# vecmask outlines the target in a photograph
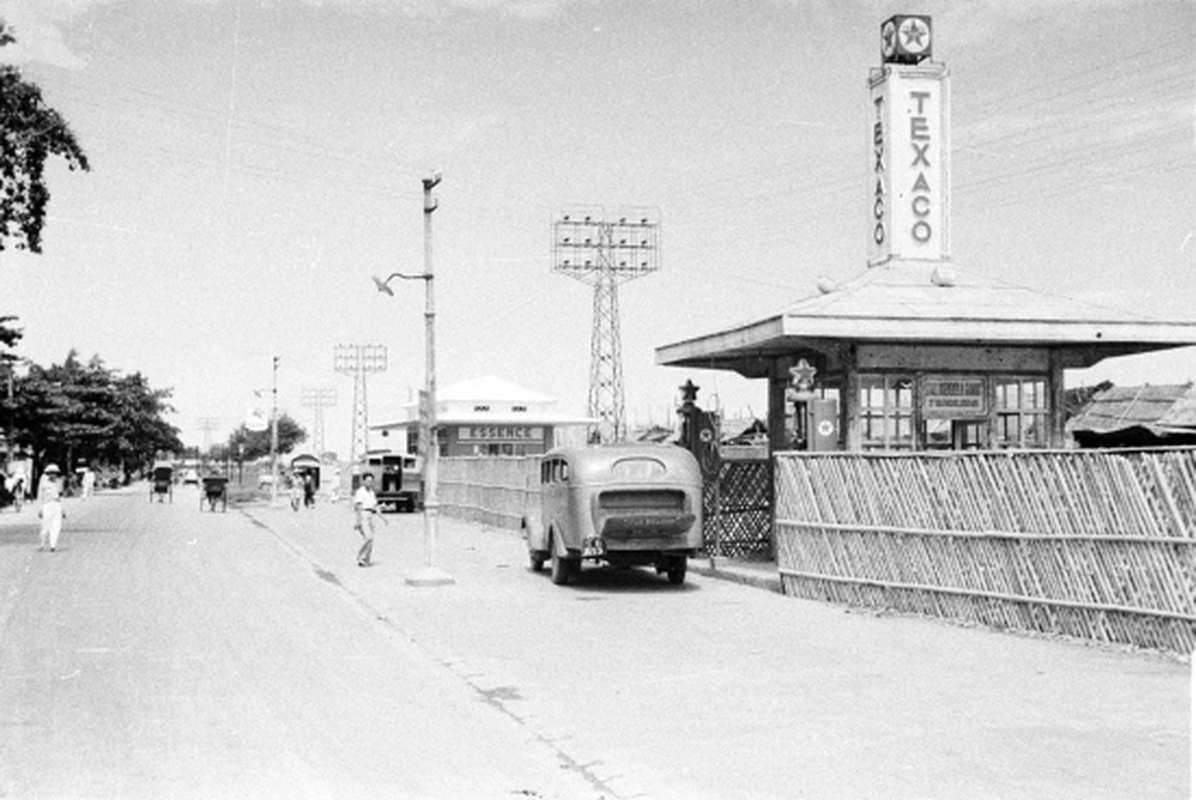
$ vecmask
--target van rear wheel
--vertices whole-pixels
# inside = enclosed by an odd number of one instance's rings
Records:
[[[573,570],[573,566],[571,560],[558,554],[555,547],[553,547],[551,558],[551,579],[554,584],[559,585],[565,585],[568,581],[569,577]]]
[[[685,556],[680,556],[671,558],[668,563],[667,570],[668,580],[671,585],[680,585],[684,583],[686,577],[688,560]]]

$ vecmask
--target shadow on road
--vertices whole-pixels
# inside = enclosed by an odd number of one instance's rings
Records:
[[[679,586],[671,585],[664,574],[658,575],[654,569],[641,567],[621,568],[606,566],[591,566],[587,565],[578,573],[573,574],[567,584],[558,588],[565,591],[581,589],[616,594],[651,593],[659,592],[682,593],[700,591],[700,586],[693,582],[688,581]],[[545,572],[542,576],[546,582],[551,580]]]

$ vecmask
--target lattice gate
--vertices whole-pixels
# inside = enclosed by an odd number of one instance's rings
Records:
[[[727,459],[720,464],[717,479],[706,483],[704,487],[704,547],[707,555],[766,560],[775,556],[772,531],[773,509],[773,473],[771,461],[767,459],[735,460]]]

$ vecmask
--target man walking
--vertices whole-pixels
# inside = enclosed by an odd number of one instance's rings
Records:
[[[61,499],[62,493],[59,467],[51,462],[45,469],[39,482],[37,496],[41,506],[38,513],[41,521],[39,533],[39,550],[44,550],[48,543],[51,552],[55,552],[62,525],[63,511]]]
[[[374,477],[370,472],[363,475],[361,484],[355,492],[353,500],[355,517],[355,529],[364,539],[357,556],[357,564],[362,568],[370,565],[375,532],[375,518],[378,513],[378,506],[377,499],[373,486]]]

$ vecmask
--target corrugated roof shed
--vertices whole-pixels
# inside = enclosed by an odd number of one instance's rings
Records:
[[[1087,436],[1106,436],[1129,433],[1137,429],[1158,438],[1164,438],[1180,435],[1196,435],[1196,391],[1191,384],[1178,385],[1147,385],[1127,387],[1113,387],[1095,395],[1087,407],[1067,424],[1067,429],[1080,440]]]

